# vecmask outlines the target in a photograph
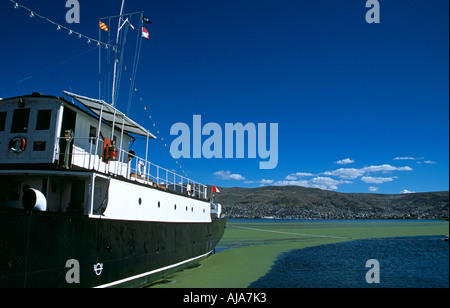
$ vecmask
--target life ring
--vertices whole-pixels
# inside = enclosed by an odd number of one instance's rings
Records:
[[[22,137],[16,137],[12,139],[11,139],[9,143],[9,147],[11,152],[18,154],[22,153],[25,150],[26,146],[26,139]]]
[[[141,177],[145,177],[146,169],[146,167],[144,161],[139,161],[138,164],[138,172]]]

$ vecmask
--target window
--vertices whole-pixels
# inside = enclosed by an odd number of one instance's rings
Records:
[[[0,131],[4,131],[5,127],[6,119],[6,112],[0,112]]]
[[[27,109],[15,109],[13,115],[13,119],[11,129],[11,133],[22,133],[27,132],[29,119],[30,110],[29,108]]]
[[[36,126],[36,130],[48,130],[50,127],[52,110],[38,110],[37,121]]]
[[[20,199],[20,192],[21,184],[20,182],[0,181],[0,187],[1,185],[0,192],[0,202],[11,201],[19,201]]]
[[[90,140],[89,138],[90,142],[90,143],[95,144],[95,141],[97,137],[97,134],[96,127],[92,126],[90,126],[89,134]]]
[[[44,141],[35,141],[33,145],[33,151],[45,151],[46,149],[46,142]]]

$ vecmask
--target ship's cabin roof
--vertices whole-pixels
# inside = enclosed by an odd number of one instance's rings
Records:
[[[98,100],[86,97],[72,93],[64,91],[64,94],[73,98],[79,102],[89,110],[107,122],[117,125],[119,127],[123,127],[124,132],[131,133],[143,136],[148,136],[153,139],[157,139],[154,135],[142,126],[132,120],[116,108],[102,100]]]

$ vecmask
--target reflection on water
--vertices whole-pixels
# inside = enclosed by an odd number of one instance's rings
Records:
[[[252,283],[249,287],[262,288],[332,288],[338,287],[349,288],[365,288],[370,287],[393,288],[449,288],[449,245],[442,236],[431,236],[429,237],[416,237],[358,240],[344,243],[323,245],[295,250],[281,254],[269,273]],[[380,284],[368,284],[365,278],[368,270],[365,266],[368,259],[377,259],[380,265]]]

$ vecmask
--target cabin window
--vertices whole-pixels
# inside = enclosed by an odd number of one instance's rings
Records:
[[[35,141],[33,145],[33,151],[45,151],[46,149],[46,142],[44,141]]]
[[[36,126],[36,130],[49,130],[50,127],[52,110],[38,110],[37,121]]]
[[[29,119],[30,109],[28,108],[26,109],[15,109],[13,115],[13,119],[11,129],[11,133],[22,133],[27,132]]]
[[[95,139],[97,138],[97,134],[96,127],[92,126],[90,126],[89,134],[90,142],[90,143],[95,144]]]
[[[4,131],[5,128],[6,118],[7,113],[5,112],[0,112],[0,131]]]

